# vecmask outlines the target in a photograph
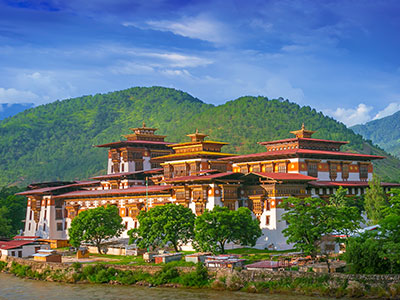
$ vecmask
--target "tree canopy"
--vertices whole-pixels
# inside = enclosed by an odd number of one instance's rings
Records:
[[[294,243],[295,247],[302,252],[315,258],[319,254],[327,255],[321,247],[322,237],[330,235],[334,233],[339,234],[348,234],[358,228],[361,217],[357,207],[347,207],[345,197],[346,189],[339,189],[329,202],[321,198],[309,198],[301,199],[292,197],[284,200],[282,206],[286,210],[282,217],[288,224],[287,228],[282,231],[287,238],[287,243]]]
[[[387,205],[387,197],[381,185],[381,182],[378,176],[375,173],[372,180],[369,183],[369,187],[366,192],[364,196],[365,202],[364,204],[366,213],[368,218],[372,224],[378,224],[380,220],[382,220],[384,214],[383,211]]]
[[[231,242],[242,245],[254,246],[257,240],[262,234],[258,220],[252,218],[251,211],[247,208],[241,206],[238,210],[232,211],[225,207],[215,206],[211,211],[207,210],[201,215],[196,218],[195,225],[195,241],[194,245],[196,249],[203,251],[208,251],[224,253],[226,244]]]
[[[11,237],[19,233],[17,232],[23,229],[23,221],[26,216],[26,210],[27,202],[25,197],[21,196],[17,196],[14,194],[21,191],[21,189],[16,187],[5,187],[0,190],[0,236],[7,237]]]
[[[111,205],[106,207],[101,206],[93,209],[89,209],[81,212],[72,220],[71,225],[68,231],[71,245],[78,248],[82,242],[93,244],[98,248],[98,252],[101,253],[101,244],[105,241],[114,237],[118,237],[122,232],[124,227],[122,223],[122,218],[119,216],[118,207]]]
[[[189,242],[194,237],[194,227],[195,217],[190,208],[170,203],[165,205],[152,208],[147,212],[142,210],[137,217],[140,225],[139,228],[131,229],[128,233],[130,236],[130,243],[135,243],[142,248],[146,248],[150,246],[157,247],[162,247],[169,243],[173,245],[175,251],[179,251],[180,246]]]

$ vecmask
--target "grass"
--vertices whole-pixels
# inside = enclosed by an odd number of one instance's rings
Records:
[[[278,254],[283,254],[292,252],[295,250],[285,250],[281,251],[271,250],[260,249],[250,248],[238,248],[236,249],[227,250],[228,255],[229,254],[240,254],[242,259],[246,259],[245,265],[246,264],[250,264],[258,261],[265,260],[276,260],[279,258],[276,256],[272,256]]]
[[[286,253],[290,253],[296,251],[292,249],[288,250],[283,250],[279,251],[275,250],[257,249],[253,248],[236,248],[238,249],[234,249],[226,250],[227,253],[232,254],[243,254],[241,255],[250,254],[278,254],[282,253],[282,254]]]
[[[90,254],[90,256],[104,258],[113,259],[109,261],[98,261],[95,263],[102,264],[124,265],[132,264],[141,265],[162,265],[164,264],[146,263],[145,260],[141,257],[143,256],[125,256],[117,255],[97,254]],[[195,264],[191,262],[186,262],[183,257],[182,260],[168,263],[174,266],[178,267],[190,267],[195,266]]]

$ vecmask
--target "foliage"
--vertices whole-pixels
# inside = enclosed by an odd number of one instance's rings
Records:
[[[399,123],[400,112],[396,112],[395,114],[376,120],[374,120],[362,125],[358,125],[351,127],[352,130],[370,140],[384,149],[388,152],[400,158],[400,121]]]
[[[386,273],[390,266],[389,265],[388,261],[382,258],[382,247],[381,242],[376,236],[376,232],[367,232],[355,237],[349,238],[346,244],[346,251],[344,257],[348,265],[351,273],[368,274],[375,274]]]
[[[161,247],[171,242],[176,252],[180,246],[180,245],[185,244],[193,238],[194,234],[193,232],[194,228],[195,216],[190,209],[181,205],[169,204],[161,206],[157,206],[151,209],[147,212],[143,211],[138,215],[139,227],[140,228],[132,229],[127,233],[130,235],[130,243],[136,243],[139,247],[144,248],[151,246],[157,246]]]
[[[347,236],[358,229],[360,225],[359,225],[363,220],[362,215],[361,217],[363,203],[362,198],[358,197],[351,197],[347,196],[348,190],[340,186],[337,190],[329,199],[329,205],[333,206],[336,209],[335,218],[331,220],[333,223],[333,227],[335,232],[343,234]]]
[[[309,198],[301,199],[292,197],[284,200],[281,206],[287,211],[282,215],[282,219],[288,223],[288,226],[282,231],[287,238],[287,243],[294,243],[296,249],[300,250],[306,254],[314,257],[322,251],[320,247],[322,241],[321,237],[335,233],[343,233],[347,234],[357,229],[361,217],[356,207],[346,207],[344,198],[347,190],[339,189],[335,195],[331,199],[332,203],[327,203],[324,199],[318,198]],[[329,253],[323,253],[326,255]]]
[[[26,219],[25,218],[26,212],[26,198],[22,196],[17,196],[14,194],[22,190],[16,187],[4,187],[0,189],[0,237],[11,237],[17,234],[19,230],[23,229],[23,225],[22,220]]]
[[[303,121],[308,129],[319,130],[314,136],[320,138],[349,141],[349,145],[344,145],[344,150],[357,151],[368,154],[387,155],[384,151],[365,141],[344,125],[307,106],[302,107],[296,104],[278,99],[272,100],[265,97],[243,97],[218,106],[206,104],[186,93],[172,89],[159,87],[143,88],[138,87],[111,93],[87,96],[59,101],[29,109],[0,122],[0,178],[2,183],[23,185],[34,181],[67,180],[83,179],[105,172],[106,149],[93,148],[92,146],[117,140],[132,127],[141,125],[143,120],[151,127],[159,128],[159,133],[168,136],[168,141],[186,141],[186,134],[194,132],[196,128],[209,135],[211,139],[221,140],[231,144],[224,147],[226,152],[241,153],[261,152],[265,150],[256,142],[291,137],[289,131],[299,129]],[[400,180],[400,161],[389,156],[388,160],[377,161],[374,169],[385,179]]]
[[[101,245],[104,241],[114,237],[118,237],[123,231],[122,219],[119,215],[118,208],[112,205],[105,207],[98,207],[80,212],[79,215],[72,220],[71,225],[68,231],[71,245],[78,248],[82,242],[91,243],[97,246],[99,253],[101,253]]]
[[[257,240],[262,234],[258,219],[253,219],[249,209],[241,206],[238,210],[232,211],[225,207],[215,206],[212,211],[207,210],[201,215],[196,218],[195,225],[195,241],[194,245],[197,250],[217,252],[225,253],[225,244],[231,242],[242,245],[254,246]]]
[[[182,274],[181,274],[180,278],[180,282],[183,286],[190,287],[201,287],[207,285],[209,282],[209,277],[208,270],[204,265],[203,263],[199,262],[198,262],[196,266],[196,270],[194,272],[190,272]]]
[[[8,209],[5,207],[1,207],[0,210],[0,237],[10,237],[12,234],[11,228],[10,221],[8,218]]]
[[[381,182],[378,176],[374,174],[372,179],[369,183],[369,187],[366,192],[364,197],[365,201],[364,205],[366,213],[368,218],[372,224],[377,224],[383,217],[383,211],[387,203],[387,198],[385,193],[381,185]]]
[[[351,266],[351,272],[371,274],[376,273],[400,273],[400,189],[393,189],[391,192],[392,196],[389,197],[387,206],[381,210],[381,219],[379,222],[379,227],[374,231],[368,231],[363,233],[358,236],[350,238],[346,250],[345,259]]]

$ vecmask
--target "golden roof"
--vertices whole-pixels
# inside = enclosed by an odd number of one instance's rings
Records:
[[[313,134],[317,131],[306,130],[303,122],[302,124],[302,128],[299,130],[289,132],[293,134],[298,138],[311,138],[312,134]]]

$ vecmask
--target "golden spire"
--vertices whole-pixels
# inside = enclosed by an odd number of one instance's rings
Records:
[[[190,137],[192,142],[199,142],[204,141],[204,138],[208,136],[208,135],[201,133],[200,134],[197,128],[195,132],[196,133],[186,135],[189,137]]]
[[[146,126],[146,124],[144,120],[142,124],[143,126],[144,129]]]
[[[289,132],[293,134],[298,138],[311,138],[313,133],[317,132],[316,131],[306,130],[305,127],[304,123],[302,123],[302,126],[300,130],[293,131]]]

